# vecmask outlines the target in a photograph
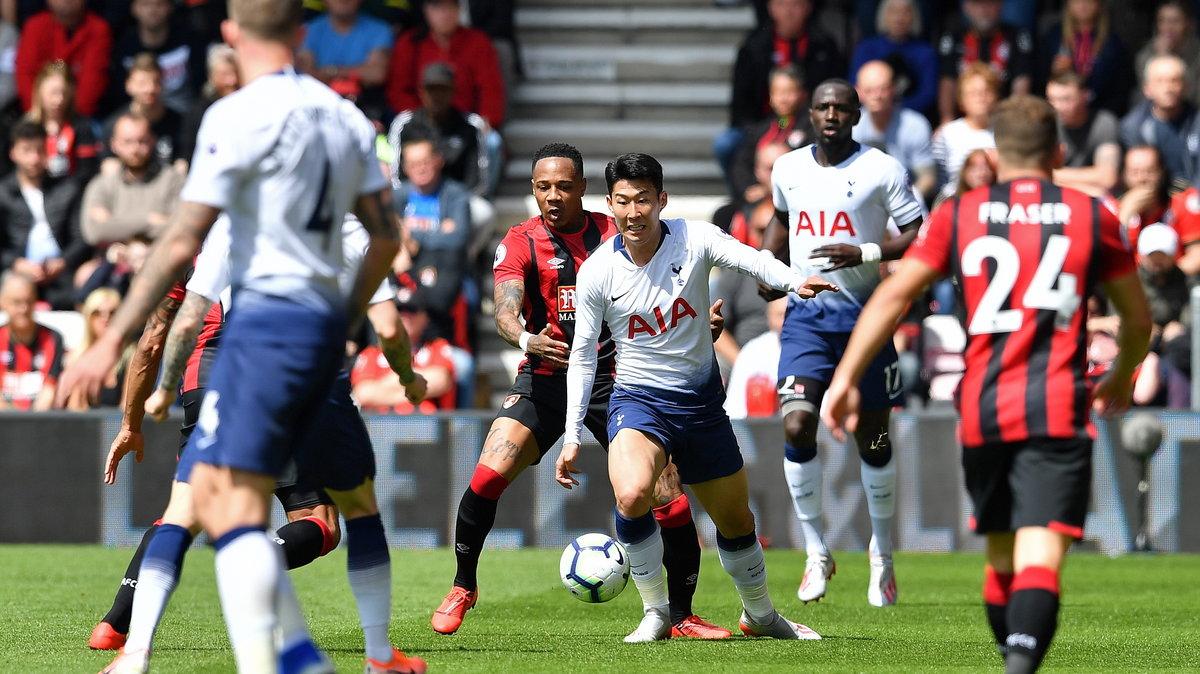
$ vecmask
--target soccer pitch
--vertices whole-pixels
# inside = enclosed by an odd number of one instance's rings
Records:
[[[900,605],[884,610],[866,604],[867,563],[864,553],[837,553],[838,571],[823,602],[804,606],[794,596],[803,568],[802,552],[767,550],[771,591],[782,613],[819,631],[824,641],[788,642],[737,637],[725,642],[678,640],[629,646],[620,640],[640,619],[640,604],[632,584],[612,603],[590,606],[571,597],[558,581],[558,550],[486,551],[480,563],[480,601],[456,636],[435,635],[427,622],[453,577],[453,553],[393,550],[394,606],[391,636],[398,648],[427,659],[431,672],[721,672],[810,671],[818,672],[1001,671],[980,606],[981,556],[970,554],[897,554]],[[1043,671],[1200,671],[1200,555],[1155,555],[1114,558],[1083,554],[1067,558],[1059,631]],[[0,567],[6,572],[0,595],[0,671],[31,673],[94,673],[107,664],[113,654],[90,651],[85,645],[92,626],[104,615],[131,551],[93,546],[7,546],[0,546]],[[185,560],[182,583],[158,633],[152,671],[168,673],[232,672],[233,664],[216,594],[210,549],[194,549]],[[345,575],[345,554],[340,550],[292,574],[317,642],[329,652],[341,672],[362,671],[362,635]],[[695,608],[700,615],[737,632],[737,597],[714,552],[706,550]]]

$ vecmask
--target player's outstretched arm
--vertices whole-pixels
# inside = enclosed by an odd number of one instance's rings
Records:
[[[72,392],[79,387],[86,393],[88,400],[96,400],[103,381],[117,360],[122,346],[132,335],[135,328],[143,324],[155,306],[166,293],[172,283],[178,280],[200,247],[219,214],[219,210],[209,205],[186,201],[181,203],[171,224],[163,233],[152,249],[142,269],[134,279],[130,289],[107,329],[100,337],[60,379],[55,402],[56,407],[62,407]]]
[[[494,291],[495,309],[495,320],[498,334],[510,344],[559,368],[566,368],[570,348],[569,344],[551,338],[552,329],[549,324],[536,334],[528,333],[520,318],[525,299],[525,288],[523,280],[508,280],[497,284]]]
[[[899,259],[915,239],[921,223],[919,218],[901,227],[901,235],[878,244],[868,242],[857,246],[843,243],[823,245],[812,250],[809,259],[826,259],[828,264],[823,271],[827,271],[856,266],[866,263]]]
[[[887,340],[891,339],[899,320],[910,302],[939,275],[938,271],[918,259],[904,259],[897,271],[888,277],[874,292],[861,313],[825,396],[822,419],[839,441],[845,441],[846,431],[853,432],[858,428],[858,383],[871,361]]]
[[[181,383],[188,360],[194,349],[206,315],[214,304],[212,300],[196,292],[189,290],[168,335],[164,352],[162,372],[158,386],[145,404],[145,412],[154,420],[160,422],[166,419]]]
[[[1129,409],[1134,371],[1147,354],[1152,327],[1152,320],[1141,282],[1136,271],[1104,282],[1103,287],[1121,319],[1117,339],[1119,348],[1117,357],[1110,372],[1103,378],[1094,391],[1093,408],[1096,413],[1106,415],[1117,414]]]
[[[770,253],[786,265],[790,265],[790,250],[788,244],[787,232],[788,212],[776,209],[775,214],[764,231],[761,249]],[[758,294],[767,302],[786,296],[786,292],[774,288],[759,281],[758,286]]]
[[[126,454],[133,452],[138,463],[143,460],[144,442],[141,428],[144,415],[144,404],[153,389],[161,361],[168,331],[181,305],[181,301],[168,296],[162,300],[148,319],[129,364],[125,379],[122,397],[123,416],[120,429],[112,443],[105,463],[104,482],[111,485],[115,483],[117,466]]]
[[[424,376],[412,369],[412,349],[410,339],[400,319],[400,313],[391,300],[370,305],[367,315],[379,340],[381,350],[399,381],[403,385],[406,398],[414,406],[426,399],[427,383]]]
[[[839,287],[815,275],[801,280],[789,266],[764,250],[760,251],[737,241],[714,225],[709,224],[698,228],[706,258],[719,267],[739,270],[771,288],[789,290],[806,299],[825,291],[839,292]]]
[[[369,243],[355,278],[349,297],[348,315],[351,334],[356,330],[372,296],[386,276],[399,249],[399,234],[392,219],[387,217],[383,204],[383,190],[358,196],[354,210],[369,236]]]

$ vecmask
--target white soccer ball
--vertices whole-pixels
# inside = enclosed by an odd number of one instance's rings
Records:
[[[598,603],[610,601],[619,595],[627,584],[630,574],[629,560],[625,550],[619,542],[606,535],[598,533],[589,533],[576,538],[564,551],[560,560],[560,573],[563,584],[572,594],[582,601],[590,603]]]

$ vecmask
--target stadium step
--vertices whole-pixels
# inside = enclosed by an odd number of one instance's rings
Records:
[[[728,117],[729,85],[711,82],[631,83],[606,82],[583,84],[568,82],[535,82],[518,85],[514,96],[515,116],[522,119],[621,120],[662,120],[723,123]]]
[[[524,45],[556,43],[580,45],[658,44],[737,45],[747,31],[754,27],[754,13],[747,7],[721,8],[707,2],[647,4],[642,2],[605,3],[605,6],[565,7],[561,4],[518,8],[516,12],[516,24],[519,38]]]
[[[521,51],[525,77],[529,82],[560,81],[590,82],[605,81],[638,82],[644,81],[659,84],[676,80],[707,81],[724,85],[728,91],[736,49],[735,45],[624,45],[615,48],[611,45],[546,44],[538,43],[522,47]]]

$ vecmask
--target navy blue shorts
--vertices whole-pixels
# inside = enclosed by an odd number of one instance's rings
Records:
[[[368,431],[357,407],[351,397],[351,387],[348,373],[343,369],[337,376],[297,456],[297,464],[300,468],[301,482],[339,491],[348,491],[375,477],[376,473],[375,457]]]
[[[730,421],[723,408],[724,395],[708,396],[657,390],[633,390],[616,387],[613,391],[609,404],[608,438],[610,443],[620,430],[630,428],[647,433],[657,438],[677,467],[681,481],[686,484],[694,484],[732,475],[743,467],[743,461]]]
[[[341,366],[346,335],[345,317],[336,312],[323,312],[292,301],[242,292],[225,326],[220,347],[200,409],[198,422],[183,456],[192,453],[191,461],[279,477],[289,458],[296,456],[328,395],[332,383]]]
[[[831,381],[833,373],[844,353],[850,336],[849,332],[826,332],[815,330],[796,321],[785,321],[781,335],[781,351],[778,370],[778,388],[783,404],[793,397],[797,380],[809,379],[827,384]],[[890,338],[870,365],[859,384],[862,397],[862,409],[874,411],[889,409],[899,404],[902,393],[897,353]],[[820,395],[814,396],[810,393],[804,399],[820,408]]]

